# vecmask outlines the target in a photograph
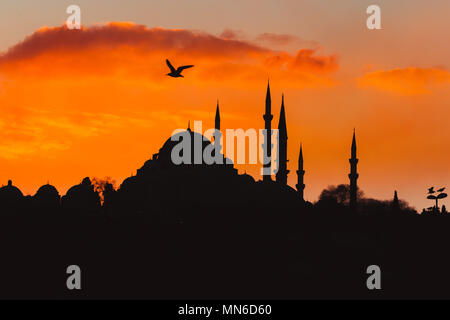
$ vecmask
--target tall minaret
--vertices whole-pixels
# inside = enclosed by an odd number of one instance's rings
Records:
[[[214,145],[216,152],[220,153],[222,148],[221,144],[220,146],[222,134],[220,130],[220,116],[219,105],[219,101],[217,100],[216,114],[215,117],[215,130],[213,135],[214,139]]]
[[[287,178],[289,171],[287,168],[287,140],[288,138],[287,133],[285,113],[284,100],[284,93],[282,96],[282,102],[279,121],[278,130],[278,162],[278,170],[276,176],[276,181],[285,185],[287,184]]]
[[[300,147],[300,150],[298,162],[298,167],[297,174],[298,182],[296,185],[297,190],[299,194],[301,200],[304,201],[304,188],[305,190],[304,177],[305,171],[303,168],[303,159],[302,144]]]
[[[268,80],[267,92],[266,94],[265,113],[263,116],[265,123],[265,129],[266,133],[265,138],[264,145],[263,145],[265,149],[264,153],[267,158],[268,159],[264,159],[266,164],[264,164],[264,171],[266,171],[270,174],[265,174],[263,177],[263,181],[271,181],[271,152],[272,147],[271,134],[271,123],[273,116],[271,113],[271,105],[270,84]]]
[[[352,210],[356,209],[357,201],[357,180],[359,176],[357,172],[357,166],[358,160],[356,156],[356,142],[355,131],[354,129],[353,136],[353,137],[351,149],[351,157],[349,160],[351,168],[351,171],[349,175],[348,174],[350,181],[350,207]]]

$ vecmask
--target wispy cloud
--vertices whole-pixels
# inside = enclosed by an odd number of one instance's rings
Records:
[[[407,95],[428,94],[437,86],[450,84],[450,72],[444,69],[436,68],[428,68],[411,67],[407,68],[400,68],[389,70],[380,70],[367,73],[357,81],[361,88],[373,88],[378,90]]]
[[[79,138],[90,138],[108,133],[112,130],[123,130],[129,126],[141,126],[150,127],[152,122],[149,118],[155,118],[148,115],[145,117],[136,118],[132,116],[121,116],[110,114],[79,112],[68,112],[56,114],[51,112],[32,109],[26,109],[21,111],[21,117],[4,115],[0,122],[0,157],[8,159],[14,159],[36,153],[42,154],[51,151],[65,150],[69,149],[73,140]]]

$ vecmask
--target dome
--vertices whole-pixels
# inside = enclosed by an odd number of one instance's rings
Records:
[[[153,155],[153,158],[147,161],[137,172],[136,176],[158,177],[162,171],[165,175],[169,172],[176,174],[199,174],[200,171],[206,174],[237,174],[237,169],[234,169],[232,161],[220,153],[220,161],[215,162],[215,149],[211,141],[201,134],[194,132],[188,128],[187,130],[178,132],[170,137],[159,150],[159,153]],[[196,150],[199,154],[199,149],[197,146],[201,143],[201,156],[196,159],[195,154]],[[190,149],[190,156],[183,156],[183,152]],[[204,155],[208,155],[212,157],[211,161],[204,160]],[[174,154],[177,158],[172,157]]]
[[[184,165],[197,164],[201,164],[208,165],[203,158],[205,149],[210,147],[206,153],[215,156],[215,150],[212,145],[211,141],[201,134],[187,129],[188,130],[179,132],[171,136],[164,144],[157,155],[157,158],[162,165],[177,165],[172,160],[172,152],[177,145],[177,149],[174,154],[180,156],[180,162],[185,160],[183,157],[183,152],[186,147],[178,146],[181,143],[190,143],[190,163],[179,163]],[[224,167],[233,167],[232,161],[228,159],[222,154],[220,154],[223,163],[212,163]],[[197,150],[196,144],[201,140],[201,157],[195,158],[195,152]],[[186,136],[190,136],[190,141],[186,141]]]
[[[62,199],[62,204],[64,208],[69,209],[78,210],[82,212],[96,210],[100,208],[100,199],[99,194],[95,191],[90,179],[85,177],[81,183],[72,187],[68,190],[66,195]]]
[[[16,187],[12,185],[12,181],[10,179],[7,186],[4,186],[0,188],[0,201],[12,201],[21,200],[23,197],[23,193]]]
[[[189,129],[185,131],[179,132],[173,135],[168,139],[166,141],[161,149],[160,149],[158,158],[163,162],[167,164],[174,164],[172,160],[172,152],[175,147],[176,146],[181,143],[190,143],[191,151],[191,156],[190,163],[185,164],[195,164],[195,145],[198,141],[202,141],[202,155],[201,160],[203,164],[203,152],[207,146],[211,145],[211,142],[205,137],[201,134],[194,132]],[[179,155],[183,157],[183,151],[180,146]],[[190,137],[190,141],[185,141],[188,136]]]
[[[35,196],[38,197],[44,196],[47,197],[51,196],[52,197],[59,197],[59,193],[55,187],[49,184],[47,184],[42,186],[38,189],[38,190]]]
[[[35,202],[34,204],[39,208],[45,208],[46,210],[55,209],[59,207],[60,203],[60,196],[56,188],[50,184],[46,184],[46,185],[40,187],[34,197]]]
[[[80,184],[73,186],[68,190],[66,196],[68,196],[79,193],[87,193],[92,191],[93,192],[94,191],[93,186],[89,177],[85,177]]]

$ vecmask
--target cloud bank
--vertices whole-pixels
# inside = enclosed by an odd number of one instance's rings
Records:
[[[79,30],[70,30],[65,27],[46,27],[40,29],[16,45],[0,56],[0,66],[3,73],[31,76],[57,76],[63,74],[115,75],[119,73],[133,77],[145,76],[151,80],[160,80],[165,70],[164,59],[169,58],[176,64],[192,63],[197,66],[191,77],[196,81],[236,82],[240,80],[244,83],[269,76],[286,80],[284,84],[296,87],[331,85],[333,80],[327,76],[338,68],[336,55],[320,55],[317,49],[299,49],[296,54],[276,50],[239,39],[230,30],[221,36],[212,35],[205,32],[177,29],[149,28],[131,23],[112,22],[101,26],[86,27]],[[264,34],[259,37],[267,43],[276,42],[280,44],[292,42],[296,37],[285,35]]]
[[[390,70],[380,70],[367,73],[362,77],[358,81],[359,86],[365,88],[372,88],[383,91],[391,92],[404,95],[409,95],[426,94],[431,93],[432,89],[441,85],[450,84],[450,72],[446,70],[438,68],[429,68],[409,67],[407,68],[398,68]]]

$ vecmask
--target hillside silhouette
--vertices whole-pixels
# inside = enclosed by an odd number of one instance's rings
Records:
[[[304,182],[303,151],[298,155],[298,186],[295,190],[286,184],[289,172],[282,163],[274,181],[270,176],[258,181],[246,174],[239,174],[232,164],[173,164],[171,155],[176,142],[169,138],[152,158],[116,188],[111,181],[86,178],[62,195],[51,185],[42,186],[34,196],[25,196],[11,181],[0,189],[0,244],[3,259],[0,268],[2,278],[0,298],[151,298],[155,299],[242,298],[449,298],[450,262],[446,252],[450,239],[450,217],[444,209],[435,208],[421,216],[395,193],[391,202],[367,198],[358,187],[356,136],[354,132],[351,148],[349,183],[327,187],[314,204],[303,199]],[[79,265],[82,271],[82,290],[71,292],[66,289],[66,267],[73,264]],[[374,264],[380,266],[382,274],[382,290],[369,291],[366,286],[366,268]],[[286,162],[287,136],[286,119],[280,121],[280,160]],[[265,119],[266,128],[271,128],[270,90],[268,86]],[[220,114],[217,106],[216,129],[220,130]],[[212,143],[202,137],[202,151]],[[194,138],[198,134],[188,128],[185,133]],[[284,98],[281,112],[284,118]]]

